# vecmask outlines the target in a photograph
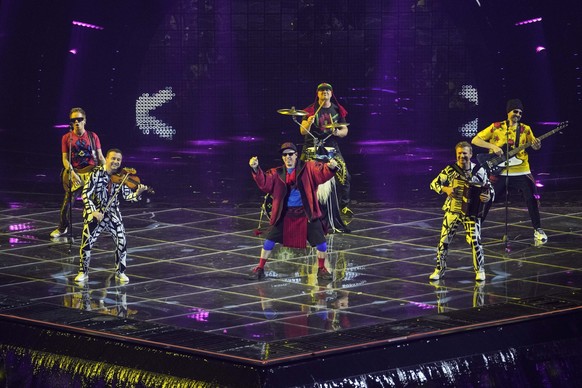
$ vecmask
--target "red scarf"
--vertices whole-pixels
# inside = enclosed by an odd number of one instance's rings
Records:
[[[286,184],[291,187],[294,188],[296,184],[296,167],[291,173],[287,172],[286,177]]]

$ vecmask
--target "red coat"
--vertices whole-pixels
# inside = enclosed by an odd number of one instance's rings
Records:
[[[299,189],[301,195],[302,203],[308,218],[311,221],[322,217],[322,213],[317,198],[317,186],[333,178],[335,171],[331,169],[328,165],[321,162],[310,161],[304,162],[297,160],[296,169],[297,188]],[[286,182],[287,169],[284,165],[279,167],[270,169],[264,173],[259,166],[257,172],[253,172],[253,178],[261,190],[271,195],[273,200],[270,223],[272,225],[279,221],[288,195],[288,188]]]

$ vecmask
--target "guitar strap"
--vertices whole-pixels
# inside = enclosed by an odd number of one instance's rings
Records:
[[[468,181],[470,180],[466,178],[466,177],[463,170],[455,163],[454,163],[450,165],[460,176],[463,180]],[[471,176],[473,177],[477,177],[477,179],[481,181],[481,180],[477,174],[477,171],[482,167],[478,164],[475,164],[471,172]]]
[[[97,156],[96,151],[95,144],[94,135],[91,131],[87,130],[86,131],[88,135],[91,147],[92,156],[96,162],[97,167],[98,166],[100,165],[100,161]],[[65,187],[65,191],[69,191],[68,184],[69,183],[65,183],[65,175],[66,171],[62,167],[60,177],[61,175],[61,181],[63,184],[64,189]],[[72,136],[71,133],[70,131],[69,136]],[[71,152],[71,150],[68,151]]]
[[[462,180],[468,181],[468,180],[465,175],[465,172],[457,165],[459,164],[454,163],[450,165],[459,175]],[[473,171],[472,172],[473,174]]]
[[[512,148],[516,148],[520,146],[519,145],[521,136],[522,123],[518,123],[516,129],[516,138],[515,143],[512,147]],[[506,132],[509,133],[509,120],[506,120]]]
[[[92,154],[97,166],[101,165],[100,164],[100,160],[97,157],[97,155],[95,145],[94,135],[91,131],[87,130],[86,130],[88,134],[91,146]]]

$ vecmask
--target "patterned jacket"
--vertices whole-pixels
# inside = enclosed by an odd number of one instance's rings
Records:
[[[84,206],[83,216],[85,217],[93,211],[98,211],[103,212],[110,200],[112,201],[110,206],[106,212],[117,215],[121,221],[119,210],[119,198],[116,194],[119,189],[125,200],[132,202],[137,202],[141,197],[124,184],[120,189],[120,185],[112,182],[110,175],[105,171],[105,166],[99,166],[92,171],[87,182],[83,188],[82,195]]]
[[[484,186],[489,185],[490,194],[491,198],[490,201],[493,201],[494,197],[494,192],[492,184],[491,186],[486,171],[482,167],[475,169],[476,164],[471,162],[471,177],[468,179],[462,176],[461,172],[452,165],[449,165],[443,169],[435,179],[431,183],[429,188],[439,194],[443,193],[442,187],[452,187],[455,179],[469,180],[467,181],[478,184]],[[450,211],[452,200],[448,195],[442,208],[445,211]]]

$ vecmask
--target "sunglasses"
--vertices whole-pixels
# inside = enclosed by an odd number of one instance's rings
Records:
[[[522,111],[520,110],[513,110],[512,113],[522,115]]]
[[[292,153],[285,153],[281,154],[283,155],[283,157],[289,156],[288,157],[292,156],[296,154],[295,152],[290,152]]]
[[[72,118],[70,119],[70,123],[84,122],[82,121],[84,121],[84,117],[75,117],[77,118]]]

